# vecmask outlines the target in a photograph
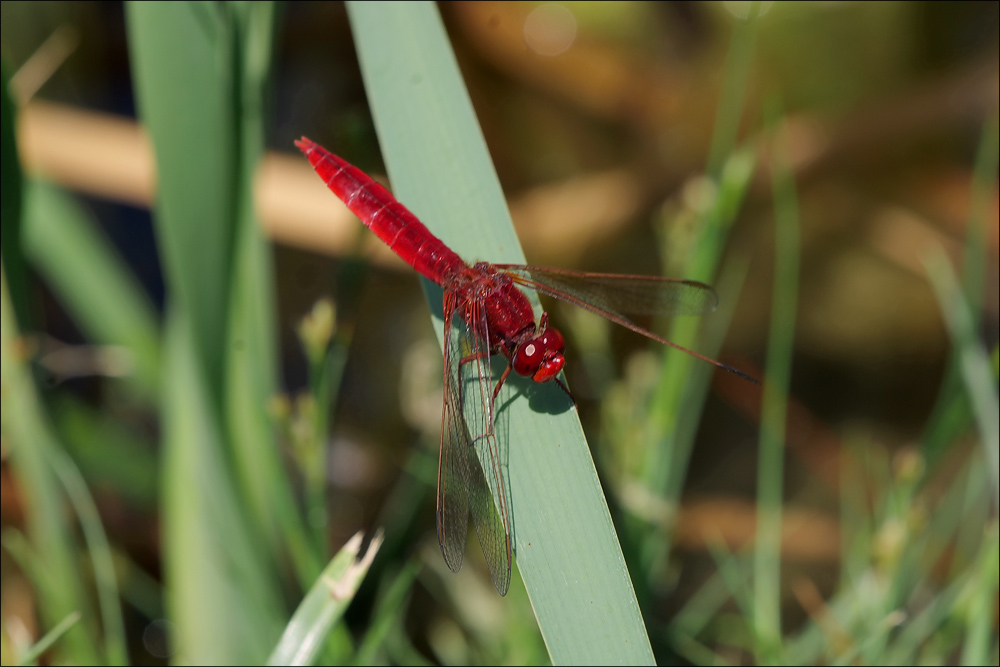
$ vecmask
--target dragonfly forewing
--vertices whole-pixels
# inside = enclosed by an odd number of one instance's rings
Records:
[[[602,314],[660,315],[664,316],[699,315],[713,311],[717,307],[718,297],[711,287],[699,282],[681,279],[653,276],[594,273],[538,266],[498,265],[500,269],[508,273],[520,284],[531,287],[541,292]]]

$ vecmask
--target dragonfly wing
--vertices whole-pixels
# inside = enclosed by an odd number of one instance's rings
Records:
[[[717,307],[718,297],[711,287],[699,282],[681,279],[652,276],[593,273],[545,267],[514,265],[497,265],[517,282],[541,292],[599,313],[620,316],[624,313],[643,315],[701,315],[712,311]]]
[[[499,438],[495,426],[492,401],[493,375],[491,371],[489,338],[478,337],[457,313],[458,309],[452,294],[445,294],[445,393],[441,457],[439,465],[438,500],[438,537],[446,562],[454,572],[462,565],[469,511],[495,586],[501,595],[505,595],[509,587],[512,558],[512,549],[506,480],[501,455],[501,445],[506,443],[505,435]],[[478,330],[487,332],[483,308],[472,307],[470,316],[481,319]]]
[[[468,508],[467,481],[469,464],[470,438],[463,412],[457,372],[459,360],[464,356],[461,318],[456,316],[454,298],[446,293],[444,305],[444,388],[441,445],[439,455],[436,516],[438,537],[444,560],[452,571],[458,572],[462,565],[465,550],[469,513]]]
[[[546,267],[515,265],[496,265],[518,284],[583,308],[656,341],[682,351],[694,357],[735,374],[755,384],[761,384],[758,380],[746,373],[670,341],[633,322],[623,313],[672,316],[702,314],[713,311],[718,303],[718,297],[710,286],[691,280],[647,276],[592,273]]]

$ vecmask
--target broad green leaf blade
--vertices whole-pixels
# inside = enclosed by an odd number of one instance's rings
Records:
[[[236,663],[262,662],[280,634],[282,607],[276,572],[267,559],[266,532],[250,515],[233,473],[225,418],[227,380],[239,379],[256,383],[248,398],[256,414],[265,409],[253,399],[265,387],[270,353],[263,353],[261,376],[226,377],[227,345],[240,342],[229,337],[230,304],[238,231],[251,223],[249,184],[260,146],[259,131],[259,91],[245,90],[244,66],[254,10],[240,4],[194,3],[135,3],[127,6],[130,47],[139,109],[153,141],[158,174],[156,225],[170,297],[165,348],[164,437],[165,464],[163,488],[167,598],[180,661]],[[260,62],[247,68],[259,73]]]
[[[97,343],[124,346],[131,355],[134,380],[147,397],[153,398],[159,390],[159,341],[157,317],[151,304],[127,268],[97,229],[96,224],[71,196],[52,186],[36,181],[30,183],[26,193],[24,242],[26,254],[85,333]]]
[[[171,301],[186,313],[185,321],[193,328],[195,350],[206,369],[214,401],[220,400],[226,323],[240,172],[237,110],[238,74],[234,67],[235,31],[228,6],[209,3],[153,3],[127,3],[126,13],[133,78],[140,117],[153,143],[157,175],[155,226]]]
[[[282,603],[269,575],[238,506],[223,451],[221,430],[211,409],[207,382],[190,338],[191,331],[178,312],[170,316],[165,338],[166,376],[163,413],[165,454],[163,494],[165,579],[169,617],[174,626],[174,644],[178,661],[208,664],[254,664],[262,661],[279,635]]]
[[[375,535],[363,557],[359,559],[359,552],[362,542],[362,533],[356,533],[345,545],[323,571],[299,605],[268,660],[268,665],[307,665],[312,663],[321,650],[333,624],[340,618],[353,599],[382,543],[382,534]]]
[[[607,505],[577,415],[557,386],[518,386],[518,396],[507,408],[510,427],[508,466],[516,559],[553,663],[652,663],[652,653]],[[368,95],[395,196],[467,261],[482,260],[523,264],[523,257],[490,157],[435,5],[421,3],[349,3],[348,7]],[[426,283],[430,303],[440,304],[440,290]],[[441,313],[439,304],[431,310],[441,337]],[[480,548],[470,541],[465,558],[477,562],[470,550]]]

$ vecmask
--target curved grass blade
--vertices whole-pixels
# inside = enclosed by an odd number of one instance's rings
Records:
[[[359,560],[359,551],[362,544],[362,533],[355,534],[331,561],[300,603],[268,660],[267,665],[310,665],[320,652],[333,625],[342,615],[353,599],[383,541],[381,531],[372,540],[365,554]]]
[[[81,616],[80,612],[76,611],[70,614],[48,632],[36,643],[26,651],[23,655],[19,656],[18,665],[30,665],[35,663],[45,652],[80,620]]]
[[[107,663],[111,665],[125,665],[128,661],[125,632],[119,599],[118,585],[110,546],[95,502],[76,464],[61,448],[55,448],[48,452],[49,462],[61,482],[79,520],[91,562],[101,617]]]

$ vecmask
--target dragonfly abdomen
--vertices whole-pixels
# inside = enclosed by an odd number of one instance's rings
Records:
[[[463,260],[435,236],[382,186],[356,167],[311,141],[304,138],[295,142],[332,192],[337,195],[358,218],[395,252],[423,276],[439,284],[443,283],[447,278],[467,266]]]

